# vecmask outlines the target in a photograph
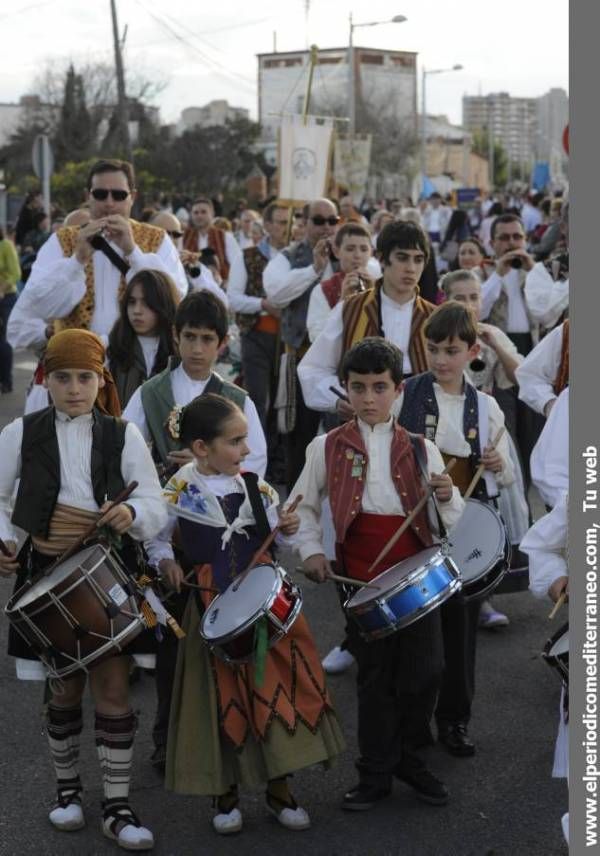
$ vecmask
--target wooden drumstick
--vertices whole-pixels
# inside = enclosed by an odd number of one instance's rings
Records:
[[[463,496],[463,500],[467,500],[471,496],[477,484],[484,472],[485,468],[485,464],[480,464],[477,469],[468,487]],[[491,445],[491,449],[494,450],[501,438],[505,430],[505,426],[503,424],[500,428]]]
[[[434,488],[429,486],[426,492],[398,529],[383,548],[380,553],[367,570],[367,575],[370,575],[379,563],[388,553],[394,545],[409,527],[416,516],[420,512],[434,492]],[[441,474],[444,475],[449,473],[456,463],[456,458],[451,458],[444,469]]]
[[[4,541],[0,538],[0,552],[2,552],[4,556],[8,557],[12,557],[13,554],[10,551]]]
[[[556,602],[551,612],[548,617],[548,620],[552,620],[555,616],[560,608],[565,603],[567,596],[566,590],[561,593]]]
[[[239,576],[233,586],[233,591],[237,591],[239,587],[248,573],[255,565],[259,560],[261,556],[270,546],[281,529],[278,524],[265,539],[261,545],[254,554],[245,570]],[[300,493],[286,510],[289,513],[293,512],[304,497]]]
[[[325,581],[330,580],[342,583],[359,588],[369,587],[378,589],[380,587],[372,582],[363,581],[331,573],[326,577]],[[306,576],[307,573],[302,566],[299,566],[294,569]]]

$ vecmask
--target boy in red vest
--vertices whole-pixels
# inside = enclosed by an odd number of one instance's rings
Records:
[[[291,496],[304,495],[298,510],[302,521],[298,541],[306,575],[321,583],[332,573],[323,551],[320,517],[322,501],[329,496],[336,537],[336,555],[345,575],[364,581],[434,544],[435,518],[429,516],[430,508],[423,509],[386,557],[368,574],[368,568],[426,490],[412,443],[419,444],[431,487],[435,489],[443,524],[449,530],[462,514],[463,502],[448,475],[441,474],[445,466],[435,445],[421,437],[411,437],[392,416],[392,409],[402,385],[402,354],[396,346],[381,338],[369,337],[358,343],[345,354],[340,373],[356,417],[325,435],[317,436],[308,447],[306,464]],[[383,639],[365,642],[354,627],[350,627],[350,649],[357,661],[359,784],[344,795],[343,808],[351,810],[367,810],[390,793],[394,776],[413,788],[419,798],[434,804],[444,804],[448,797],[447,787],[428,771],[414,749],[428,723],[430,693],[439,685],[444,660],[439,610],[434,610],[409,626]]]

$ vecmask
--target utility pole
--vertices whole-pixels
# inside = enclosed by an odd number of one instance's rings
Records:
[[[126,96],[124,70],[119,35],[117,19],[116,0],[110,0],[112,20],[114,46],[115,54],[115,66],[117,82],[117,114],[120,140],[125,150],[127,159],[131,162],[133,161],[132,147],[129,133],[128,114],[128,109]]]

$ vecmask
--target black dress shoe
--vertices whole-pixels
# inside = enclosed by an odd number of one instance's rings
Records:
[[[438,737],[439,741],[446,749],[451,754],[458,757],[469,757],[475,755],[475,746],[468,736],[466,726],[461,723],[443,727],[439,726],[439,733]]]
[[[391,788],[384,788],[364,783],[360,783],[343,796],[342,808],[346,810],[359,811],[368,810],[374,807],[376,803],[389,796],[391,792]]]
[[[447,803],[449,796],[446,786],[438,779],[423,765],[403,762],[395,769],[394,774],[397,778],[413,788],[417,797],[422,800],[431,804],[440,805]]]

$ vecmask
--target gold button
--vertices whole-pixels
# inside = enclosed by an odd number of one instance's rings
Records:
[[[407,496],[407,492],[403,492],[400,494],[404,497],[406,497]]]

